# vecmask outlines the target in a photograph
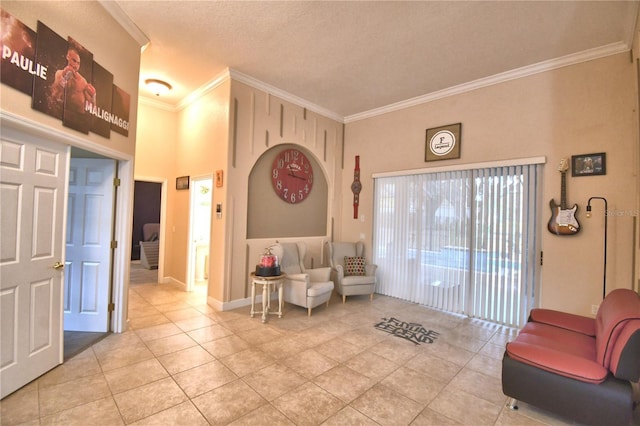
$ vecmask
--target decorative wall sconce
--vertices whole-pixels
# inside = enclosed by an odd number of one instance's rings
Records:
[[[591,218],[591,201],[595,199],[602,200],[604,203],[605,214],[604,219],[604,251],[603,258],[604,256],[603,275],[603,301],[606,294],[606,275],[607,253],[607,231],[608,225],[607,221],[608,217],[608,213],[607,200],[603,197],[590,197],[587,204],[586,211],[586,215],[587,219]]]
[[[164,81],[156,79],[146,79],[145,82],[146,86],[157,96],[163,95],[169,92],[173,88],[170,84]]]

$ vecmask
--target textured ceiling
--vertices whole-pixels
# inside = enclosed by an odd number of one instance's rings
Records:
[[[586,51],[606,47],[615,52],[628,50],[634,34],[638,2],[592,1],[510,1],[490,2],[468,1],[398,1],[394,2],[344,1],[281,1],[258,2],[234,1],[140,1],[116,0],[120,9],[150,41],[141,58],[141,81],[147,78],[161,78],[173,84],[174,90],[167,96],[156,98],[141,86],[140,94],[174,106],[228,69],[234,70],[307,101],[340,117],[347,117],[506,72]]]

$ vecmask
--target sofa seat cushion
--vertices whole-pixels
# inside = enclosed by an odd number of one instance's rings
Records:
[[[545,324],[529,322],[521,331],[515,341],[507,344],[506,350],[509,356],[516,360],[545,370],[553,373],[585,382],[594,383],[602,383],[606,378],[609,371],[596,361],[596,351],[595,338],[584,334]]]

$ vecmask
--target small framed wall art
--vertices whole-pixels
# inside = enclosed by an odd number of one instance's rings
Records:
[[[572,156],[572,162],[571,166],[572,172],[572,177],[600,175],[606,175],[606,153],[595,153],[593,154],[585,154]]]
[[[425,159],[426,162],[432,161],[452,159],[460,158],[461,132],[461,123],[457,123],[426,130],[426,136]]]
[[[182,176],[176,178],[176,190],[185,190],[189,189],[189,176]]]

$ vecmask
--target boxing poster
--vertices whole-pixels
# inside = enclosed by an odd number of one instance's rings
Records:
[[[68,42],[40,21],[37,22],[36,62],[46,67],[47,71],[47,79],[34,79],[32,98],[32,108],[61,120],[63,116],[64,100],[64,91],[59,90],[53,86],[55,71],[65,68],[66,62],[65,56],[67,52]]]
[[[126,92],[117,86],[113,84],[113,99],[112,106],[111,129],[125,136],[128,136],[129,125],[130,101],[130,95]]]
[[[93,65],[93,79],[92,83],[96,93],[96,102],[93,104],[90,112],[93,117],[90,131],[106,138],[110,138],[111,123],[109,119],[110,111],[112,111],[113,87],[113,74],[108,71],[94,60]]]
[[[40,78],[46,78],[46,68],[42,68],[35,62],[36,32],[29,28],[16,18],[4,10],[0,10],[2,39],[1,49],[2,53],[2,58],[0,68],[0,81],[30,96],[33,89],[34,74]]]
[[[9,13],[0,8],[2,23],[2,61],[0,71],[1,82],[31,96],[32,100],[32,108],[61,120],[63,125],[86,134],[92,132],[109,139],[112,130],[129,137],[130,95],[114,84],[114,75],[94,61],[93,54],[74,38],[64,39],[39,20],[35,32]]]
[[[65,56],[66,63],[64,67],[56,71],[52,89],[58,96],[62,95],[64,108],[62,120],[64,125],[84,133],[88,134],[91,127],[92,116],[90,112],[96,101],[96,91],[92,84],[93,60],[93,54],[86,49],[73,38],[69,37],[67,50]]]

